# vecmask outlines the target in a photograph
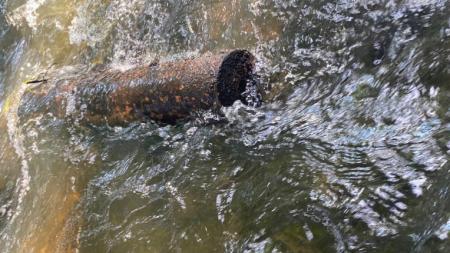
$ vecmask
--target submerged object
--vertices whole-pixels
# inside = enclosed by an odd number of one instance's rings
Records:
[[[254,74],[255,58],[251,53],[245,50],[235,50],[227,53],[211,54],[206,54],[196,58],[180,60],[142,66],[125,71],[107,69],[90,71],[85,74],[62,78],[55,75],[39,80],[28,82],[32,86],[23,94],[19,111],[19,118],[26,118],[37,114],[50,113],[59,118],[70,118],[95,124],[106,123],[113,125],[121,125],[134,121],[151,119],[159,122],[174,123],[179,120],[189,118],[195,111],[212,109],[224,106],[231,106],[237,99],[246,104],[245,91],[248,85],[256,85],[252,80]]]

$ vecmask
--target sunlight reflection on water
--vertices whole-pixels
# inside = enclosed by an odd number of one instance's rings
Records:
[[[7,252],[59,251],[100,252],[333,252],[356,251],[368,252],[405,251],[428,252],[448,251],[449,188],[450,123],[449,54],[450,8],[446,1],[295,1],[236,0],[215,2],[186,0],[172,1],[27,0],[1,2],[0,43],[0,103],[2,107],[0,121],[0,247]],[[60,75],[68,75],[99,63],[121,69],[158,60],[175,59],[228,48],[247,48],[258,57],[258,71],[265,86],[271,87],[261,108],[250,108],[238,102],[232,107],[224,109],[227,121],[209,125],[202,120],[175,126],[162,126],[151,123],[135,123],[126,127],[90,126],[69,123],[46,114],[26,121],[17,117],[21,91],[28,88],[22,83],[50,69],[68,68]]]

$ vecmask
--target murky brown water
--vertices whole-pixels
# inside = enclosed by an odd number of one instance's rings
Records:
[[[450,223],[449,163],[450,151],[450,8],[448,1],[433,0],[317,1],[283,0],[245,0],[220,1],[160,0],[0,0],[0,252],[448,252]],[[77,125],[44,114],[22,123],[16,115],[21,95],[27,88],[26,81],[53,68],[90,67],[104,63],[119,69],[160,59],[170,59],[230,48],[246,48],[259,58],[258,67],[264,85],[271,88],[261,109],[248,108],[239,103],[224,110],[228,123],[205,124],[200,116],[198,121],[175,126],[162,126],[150,123],[118,127]]]

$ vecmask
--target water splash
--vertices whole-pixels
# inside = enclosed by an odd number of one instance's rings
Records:
[[[87,64],[108,63],[115,68],[123,69],[143,62],[202,53],[206,51],[240,47],[249,49],[258,57],[257,69],[259,84],[250,82],[246,95],[248,105],[258,105],[261,99],[254,96],[255,86],[270,86],[262,105],[256,108],[239,102],[223,111],[228,121],[215,121],[211,124],[192,122],[175,126],[140,124],[114,128],[56,124],[52,129],[64,145],[60,144],[61,150],[51,150],[53,157],[61,157],[83,176],[70,176],[68,182],[70,193],[85,182],[82,209],[88,224],[77,235],[81,252],[101,252],[111,250],[137,252],[142,249],[157,251],[261,251],[266,249],[281,252],[307,250],[312,251],[396,251],[426,248],[431,252],[446,248],[448,209],[448,167],[449,143],[447,70],[448,60],[448,7],[446,1],[336,1],[237,1],[212,3],[203,1],[89,1],[76,2],[77,13],[68,26],[60,26],[74,47],[82,48],[81,57],[74,60]],[[33,166],[40,154],[48,152],[50,140],[42,140],[46,130],[31,124],[25,130],[14,117],[9,123],[9,136],[21,149],[28,167]],[[48,1],[31,11],[36,16],[20,20],[38,28],[48,6]],[[38,195],[31,188],[21,204]],[[213,111],[199,116],[200,120],[217,116]],[[15,204],[5,201],[2,213]],[[15,239],[3,237],[2,241],[14,243]],[[52,56],[52,50],[42,49],[47,55]],[[5,109],[10,104],[2,100]],[[18,184],[17,195],[23,187]]]
[[[15,26],[21,26],[25,20],[27,26],[29,26],[34,32],[37,30],[38,26],[38,21],[39,15],[37,12],[38,9],[46,3],[47,3],[47,0],[28,0],[21,6],[15,9],[8,17],[8,19],[9,23]]]

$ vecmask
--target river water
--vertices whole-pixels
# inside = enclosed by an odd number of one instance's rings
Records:
[[[450,252],[450,208],[450,3],[443,0],[304,1],[300,0],[232,0],[226,1],[158,0],[0,0],[0,252]],[[26,81],[44,75],[49,69],[106,64],[112,68],[123,69],[161,59],[175,59],[229,48],[246,48],[256,55],[258,71],[267,90],[263,107],[248,108],[239,102],[224,110],[228,122],[207,123],[208,114],[200,115],[198,120],[174,126],[165,126],[152,123],[137,123],[124,127],[78,125],[44,114],[23,123],[17,115],[21,95],[27,88]]]

